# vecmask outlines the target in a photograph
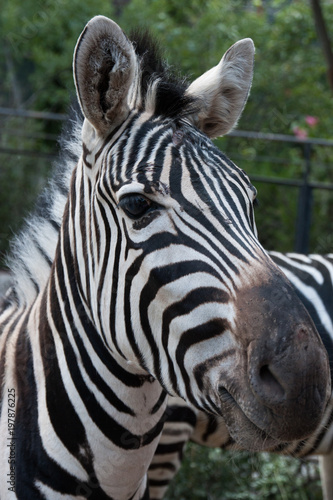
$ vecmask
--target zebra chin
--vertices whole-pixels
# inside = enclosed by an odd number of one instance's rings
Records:
[[[234,448],[256,452],[265,451],[269,451],[274,449],[281,444],[284,440],[277,439],[271,436],[264,430],[256,426],[245,414],[230,394],[223,388],[221,388],[221,397],[223,400],[221,413],[230,435],[235,442]]]
[[[308,418],[304,414],[299,408],[294,407],[294,413],[291,409],[289,414],[279,415],[274,414],[265,408],[258,408],[258,412],[256,416],[252,410],[249,414],[242,408],[225,388],[221,387],[220,390],[221,401],[220,412],[226,425],[230,435],[235,442],[235,448],[251,451],[272,451],[291,442],[296,442],[309,437],[320,423],[320,418],[314,414],[313,410],[309,409]]]
[[[313,433],[319,425],[331,395],[331,388],[330,381],[325,378],[327,363],[327,356],[320,344],[311,346],[310,334],[306,335],[304,325],[297,327],[295,335],[296,343],[291,338],[290,345],[283,350],[283,354],[270,361],[260,343],[253,343],[249,346],[247,354],[239,365],[236,364],[237,382],[222,378],[216,391],[215,399],[216,409],[223,418],[233,439],[243,448],[253,450],[268,450],[284,443],[305,439]],[[297,345],[301,331],[303,346]]]

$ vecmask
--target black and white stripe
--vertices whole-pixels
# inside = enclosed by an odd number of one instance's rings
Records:
[[[234,439],[261,449],[264,443],[279,443],[308,435],[325,410],[329,394],[327,356],[312,323],[291,286],[257,241],[253,212],[255,192],[247,176],[214,146],[210,138],[227,132],[236,123],[247,98],[252,80],[253,42],[245,39],[232,46],[218,65],[190,85],[175,80],[161,64],[150,39],[139,34],[131,43],[116,24],[100,15],[89,22],[78,40],[74,55],[74,78],[85,121],[74,128],[70,158],[39,202],[39,208],[16,243],[12,261],[16,283],[6,297],[1,317],[0,372],[2,391],[0,429],[0,499],[78,498],[127,500],[148,498],[146,473],[158,443],[165,418],[167,394],[180,396],[198,409],[225,416]],[[7,483],[10,429],[14,429],[15,466],[12,470],[14,487]],[[298,348],[304,353],[295,373],[303,372],[302,382],[289,369]],[[315,398],[296,409],[294,403],[307,386]],[[271,346],[264,336],[273,323],[276,338]],[[15,393],[15,413],[8,404],[11,393]],[[274,356],[274,344],[278,343],[284,356]],[[250,385],[260,397],[248,398]],[[313,419],[303,419],[307,410],[313,412]],[[286,309],[286,317],[279,319],[280,309]]]
[[[191,440],[203,446],[216,447],[233,450],[242,448],[231,438],[223,419],[207,413],[199,412],[187,405],[182,401],[175,398],[170,400],[167,412],[168,416],[161,439],[149,471],[151,499],[162,499],[166,489],[181,464],[181,458],[186,441]],[[310,313],[313,320],[327,350],[330,362],[331,378],[333,377],[333,254],[323,255],[314,254],[310,255],[291,253],[269,252],[270,256],[286,275],[293,285],[298,295]],[[333,397],[330,402],[320,424],[312,435],[306,439],[289,443],[281,444],[276,447],[268,447],[266,451],[302,458],[311,455],[321,455],[321,473],[325,500],[332,500],[333,490],[332,480],[333,472]]]

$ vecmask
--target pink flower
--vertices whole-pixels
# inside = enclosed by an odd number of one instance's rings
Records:
[[[307,131],[306,130],[301,128],[297,126],[296,125],[293,129],[294,134],[297,138],[302,139],[306,139],[308,135]]]
[[[306,116],[305,121],[310,127],[312,127],[316,126],[319,121],[320,120],[316,117],[312,116]]]

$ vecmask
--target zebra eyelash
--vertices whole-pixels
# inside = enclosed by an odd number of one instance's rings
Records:
[[[130,193],[123,196],[116,207],[122,209],[125,214],[130,218],[136,220],[141,218],[149,212],[158,208],[158,205],[152,201],[148,198],[140,194]]]

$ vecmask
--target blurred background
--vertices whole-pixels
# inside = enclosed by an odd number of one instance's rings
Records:
[[[58,150],[57,140],[74,94],[71,63],[75,43],[86,22],[97,13],[113,18],[128,33],[137,25],[149,28],[160,41],[168,63],[193,79],[217,63],[230,45],[244,37],[252,37],[256,46],[255,74],[251,95],[237,129],[229,135],[216,141],[218,146],[239,166],[247,172],[258,190],[259,205],[256,216],[260,240],[267,250],[327,253],[333,251],[333,123],[332,108],[333,86],[333,1],[326,0],[152,0],[2,0],[0,24],[0,268],[5,268],[5,256],[8,251],[8,241],[19,228],[45,183]],[[321,499],[317,467],[314,463],[296,461],[263,455],[228,454],[219,450],[203,450],[193,446],[188,450],[183,472],[170,491],[169,500],[249,498]]]

